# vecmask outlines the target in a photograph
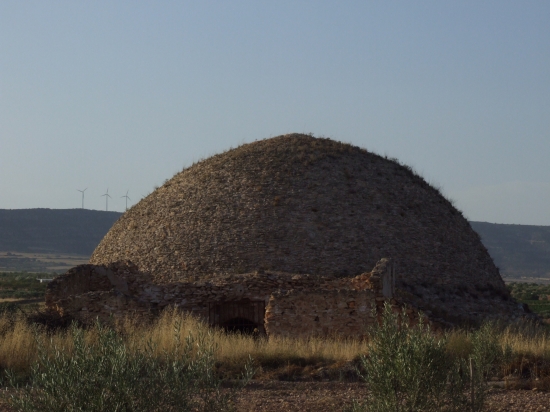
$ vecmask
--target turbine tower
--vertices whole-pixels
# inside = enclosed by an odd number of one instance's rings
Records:
[[[84,193],[87,189],[86,187],[84,190],[80,190],[78,189],[76,190],[82,193],[82,209],[84,209]]]
[[[128,200],[131,200],[131,198],[129,198],[128,194],[129,190],[127,190],[126,195],[120,197],[125,198],[126,198],[126,211],[128,210],[127,205]]]
[[[108,198],[112,198],[111,197],[108,193],[108,189],[107,187],[106,194],[101,195],[102,197],[105,196],[106,198],[106,211],[108,211]]]

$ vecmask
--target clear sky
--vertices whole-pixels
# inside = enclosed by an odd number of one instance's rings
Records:
[[[109,188],[109,210],[124,211],[126,190],[133,204],[187,165],[240,144],[291,132],[304,132],[348,142],[402,160],[444,191],[471,220],[550,226],[550,2],[525,0],[343,1],[137,1],[61,1],[1,0],[0,5],[0,208],[74,208],[82,206],[79,189],[85,189],[85,208],[105,210],[104,192]]]

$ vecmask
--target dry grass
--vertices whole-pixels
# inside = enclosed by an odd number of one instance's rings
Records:
[[[527,389],[550,390],[550,335],[548,327],[542,328],[528,324],[520,326],[516,325],[502,328],[498,334],[500,343],[503,348],[509,347],[511,356],[503,366],[497,379],[504,380],[506,389]],[[458,356],[465,357],[469,356],[472,347],[469,332],[458,330],[449,335],[447,347],[450,352]]]
[[[313,338],[306,341],[286,338],[256,339],[250,336],[235,334],[227,334],[220,330],[211,329],[194,318],[180,313],[167,311],[156,321],[150,325],[137,324],[130,319],[120,323],[117,328],[124,337],[129,348],[135,350],[142,349],[151,343],[159,356],[165,351],[171,351],[175,342],[174,337],[177,328],[182,341],[189,335],[199,336],[214,343],[218,364],[226,371],[240,371],[248,358],[252,357],[257,365],[266,369],[274,369],[291,364],[303,367],[309,365],[324,365],[339,364],[350,361],[366,351],[366,343],[356,340],[336,340]],[[29,324],[22,315],[2,314],[0,318],[0,370],[11,369],[24,374],[36,359],[38,341],[51,351],[55,348],[66,353],[72,353],[72,340],[68,332],[64,330],[50,332],[38,326]],[[97,332],[95,328],[90,328],[85,331],[85,340],[92,341],[97,340]]]
[[[514,353],[519,354],[517,355],[531,356],[538,358],[550,360],[550,336],[546,333],[535,333],[527,335],[511,331],[507,328],[501,336],[502,342],[504,344],[510,345]]]
[[[532,325],[526,325],[521,328],[517,326],[509,326],[501,329],[498,333],[500,341],[503,347],[509,346],[515,356],[527,356],[539,358],[550,359],[550,334],[548,328],[537,327]],[[452,352],[458,354],[468,354],[471,349],[470,334],[463,330],[456,330],[449,334],[448,341],[448,349]]]
[[[334,365],[341,365],[354,360],[361,353],[366,353],[366,343],[358,340],[344,340],[313,338],[306,340],[301,340],[278,337],[267,339],[238,334],[228,334],[218,329],[212,329],[193,318],[174,311],[165,313],[154,324],[147,326],[134,325],[130,320],[119,326],[126,337],[128,344],[136,348],[145,345],[149,342],[153,342],[158,353],[171,350],[174,343],[174,334],[176,323],[181,322],[179,333],[182,340],[190,334],[201,335],[214,343],[216,357],[219,369],[226,375],[233,376],[242,372],[242,368],[248,359],[252,358],[261,375],[273,377],[272,371],[280,371],[274,376],[288,375],[289,369],[293,369],[293,375],[302,375],[303,370],[296,370],[296,367],[312,372],[312,365],[318,368]]]
[[[129,319],[117,326],[129,348],[136,350],[152,344],[159,355],[165,351],[171,351],[175,342],[174,335],[177,330],[182,340],[191,334],[214,343],[218,369],[226,376],[232,376],[242,372],[242,367],[248,358],[252,357],[261,377],[283,379],[312,378],[319,369],[332,370],[348,366],[362,354],[366,353],[366,342],[357,340],[346,340],[313,338],[304,340],[276,337],[266,339],[236,334],[227,334],[220,330],[213,330],[191,317],[175,311],[167,311],[150,325],[137,324]],[[23,316],[0,315],[0,370],[11,369],[23,375],[27,374],[31,365],[36,359],[38,340],[50,350],[57,348],[67,353],[72,352],[72,341],[67,331],[49,332],[42,328],[29,324]],[[550,341],[548,331],[534,328],[517,328],[507,327],[498,332],[502,346],[509,345],[512,350],[512,358],[502,371],[502,376],[510,375],[524,378],[545,379],[550,376]],[[470,334],[465,331],[457,330],[448,335],[447,345],[448,351],[460,357],[468,357],[471,350]],[[97,329],[90,328],[85,331],[85,339],[92,342],[97,338]],[[337,379],[338,373],[326,374],[322,378]]]

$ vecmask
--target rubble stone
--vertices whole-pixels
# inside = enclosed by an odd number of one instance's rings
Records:
[[[132,294],[133,281],[127,278],[128,294],[123,293],[123,283],[115,288],[125,296],[131,295],[158,306],[181,299],[194,302],[192,311],[206,311],[206,302],[213,302],[221,295],[227,300],[253,298],[280,305],[311,295],[311,302],[325,288],[335,300],[346,295],[337,293],[339,279],[347,283],[346,289],[358,291],[351,282],[360,282],[360,275],[369,272],[380,258],[386,256],[396,262],[399,276],[375,286],[384,292],[373,300],[378,302],[395,297],[443,322],[473,324],[492,317],[513,319],[523,315],[511,298],[497,269],[479,237],[459,211],[442,195],[409,168],[392,159],[388,159],[351,145],[307,135],[291,134],[247,144],[204,160],[180,172],[128,211],[118,220],[93,253],[90,264],[107,266],[118,261],[133,261],[152,285]],[[295,283],[292,276],[304,276],[324,282],[323,289],[298,277]],[[368,279],[370,283],[378,282],[376,268]],[[118,280],[101,279],[113,285]]]
[[[85,324],[92,324],[96,319],[108,323],[128,316],[149,320],[167,306],[174,306],[216,325],[209,311],[212,305],[231,302],[246,306],[251,302],[261,302],[261,318],[255,320],[258,331],[273,335],[303,337],[315,335],[347,337],[357,337],[365,334],[366,327],[374,322],[376,308],[380,303],[377,298],[384,302],[381,279],[394,275],[391,270],[381,271],[392,266],[390,260],[384,259],[377,266],[375,277],[370,273],[365,273],[354,278],[334,278],[266,271],[218,278],[208,282],[199,282],[156,284],[149,274],[141,272],[130,262],[118,262],[107,266],[83,265],[71,269],[48,284],[46,299],[47,309],[63,316],[68,316]]]

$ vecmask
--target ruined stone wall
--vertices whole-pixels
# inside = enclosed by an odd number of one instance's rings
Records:
[[[357,291],[353,290],[334,290],[330,291],[319,289],[307,292],[299,291],[277,292],[271,295],[269,303],[266,309],[265,326],[267,334],[294,338],[315,336],[328,337],[363,337],[367,331],[367,327],[373,325],[377,318],[372,314],[373,306],[376,307],[376,297],[374,292],[370,290]]]
[[[395,271],[393,263],[390,259],[381,259],[372,271],[351,279],[333,280],[325,283],[320,289],[277,291],[271,295],[265,316],[265,328],[268,335],[306,338],[312,336],[344,338],[352,337],[356,338],[366,336],[367,328],[375,323],[381,308],[384,302],[389,302],[396,307],[400,306],[394,298],[395,292]]]
[[[56,277],[49,285],[46,295],[46,304],[52,304],[52,299],[55,299],[57,296],[62,297],[77,295],[91,291],[105,291],[110,290],[113,286],[105,274],[105,270],[102,266],[86,265],[82,265],[71,269],[67,273],[61,277]]]
[[[92,323],[96,317],[106,321],[110,316],[123,313],[130,314],[137,313],[138,316],[148,316],[151,312],[152,307],[148,301],[142,301],[134,296],[140,289],[139,285],[144,284],[151,278],[145,274],[140,272],[130,263],[120,263],[107,266],[80,265],[71,269],[63,275],[57,277],[48,285],[45,297],[46,308],[62,316],[68,316],[86,323]]]
[[[141,272],[131,263],[117,263],[107,266],[82,265],[72,269],[48,285],[46,304],[48,308],[62,316],[68,316],[87,324],[94,322],[96,318],[106,322],[128,316],[149,320],[167,306],[172,305],[205,320],[209,321],[209,305],[214,303],[250,301],[263,301],[267,309],[265,319],[268,334],[279,334],[288,335],[292,333],[289,325],[307,318],[308,314],[314,313],[312,323],[305,323],[297,336],[314,335],[335,327],[334,333],[346,335],[356,335],[368,319],[366,308],[377,300],[383,300],[383,280],[386,273],[392,273],[387,268],[389,261],[383,259],[371,273],[366,273],[354,278],[337,279],[319,276],[269,272],[258,272],[234,276],[222,276],[206,282],[175,282],[167,284],[155,284],[149,274]],[[309,295],[314,302],[310,312],[304,312],[304,308],[309,304]],[[386,297],[391,297],[392,289],[386,292]],[[352,315],[346,310],[354,306]],[[324,299],[324,309],[320,308]],[[303,304],[297,303],[302,298]]]
[[[135,297],[123,294],[116,289],[112,289],[107,291],[94,291],[85,293],[78,295],[73,295],[63,299],[57,300],[53,306],[47,306],[48,309],[52,310],[61,316],[67,316],[89,326],[98,320],[103,324],[110,324],[114,321],[121,320],[127,317],[131,319],[142,321],[153,319],[159,313],[158,309],[153,306],[149,302],[137,299]]]
[[[191,313],[208,322],[210,305],[226,302],[262,301],[271,317],[266,317],[266,331],[277,334],[304,333],[324,333],[315,322],[302,329],[299,323],[295,329],[277,326],[274,322],[284,325],[302,321],[281,320],[281,316],[290,316],[296,319],[314,319],[318,316],[332,328],[342,325],[351,322],[348,328],[354,334],[359,333],[361,321],[360,313],[346,314],[345,307],[352,297],[358,301],[370,300],[373,295],[378,306],[384,299],[395,299],[398,305],[405,304],[417,311],[421,310],[436,323],[449,326],[463,323],[476,324],[487,318],[512,320],[526,315],[516,303],[497,289],[489,288],[478,290],[472,285],[463,285],[454,289],[440,288],[438,293],[433,293],[435,285],[419,286],[411,292],[403,289],[396,288],[395,267],[389,259],[381,259],[372,271],[352,278],[343,278],[267,271],[236,275],[213,276],[209,281],[157,283],[157,278],[140,270],[130,262],[119,262],[104,266],[84,265],[76,267],[49,283],[46,296],[46,304],[48,309],[63,316],[67,315],[84,323],[91,323],[98,317],[103,320],[128,316],[143,319],[154,316],[167,306],[172,305]],[[332,301],[324,310],[321,306],[324,299]],[[319,305],[307,312],[306,308],[311,300],[311,305]],[[305,306],[298,302],[305,299]]]

